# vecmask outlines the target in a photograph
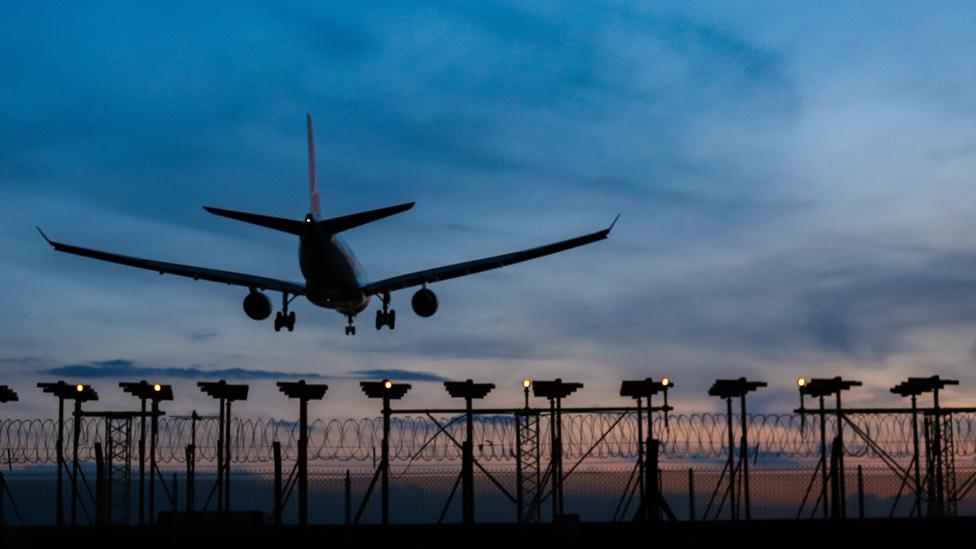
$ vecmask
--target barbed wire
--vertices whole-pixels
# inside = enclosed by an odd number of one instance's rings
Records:
[[[634,414],[604,413],[563,413],[563,456],[573,460],[585,455],[598,459],[633,458],[637,451],[637,423]],[[401,461],[441,462],[460,459],[459,443],[464,437],[464,416],[431,417],[419,416],[394,416],[391,421],[390,445],[391,459]],[[309,459],[324,462],[377,461],[382,435],[382,418],[316,419],[309,423]],[[653,433],[662,443],[663,458],[721,458],[727,455],[727,415],[718,413],[671,414],[667,422],[658,414],[652,424]],[[749,414],[747,424],[751,454],[756,457],[805,458],[820,456],[819,422],[793,414]],[[231,424],[232,460],[238,463],[265,463],[273,460],[272,442],[280,442],[283,460],[297,457],[298,422],[262,417],[258,419],[234,419]],[[0,460],[8,465],[56,463],[58,425],[55,419],[0,419]],[[906,414],[851,415],[847,417],[893,458],[912,456],[912,417]],[[475,455],[481,461],[512,461],[516,454],[515,417],[511,415],[476,416],[474,428]],[[191,418],[164,417],[160,419],[156,458],[163,464],[185,463],[185,447],[193,442]],[[954,456],[976,457],[976,413],[960,413],[951,415]],[[196,421],[196,459],[201,462],[216,461],[218,435],[217,419],[204,418]],[[94,442],[105,442],[105,419],[83,417],[79,434],[79,457],[83,460],[94,460]],[[848,456],[875,457],[875,452],[852,428],[845,428],[845,446]],[[544,413],[539,420],[539,447],[543,457],[549,453],[549,418]],[[64,455],[70,457],[74,421],[65,421]],[[133,419],[130,443],[134,452],[138,446],[139,422]],[[834,437],[836,426],[832,417],[827,426],[828,441]],[[732,415],[738,445],[740,416]]]

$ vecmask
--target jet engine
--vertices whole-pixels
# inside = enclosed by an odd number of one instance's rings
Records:
[[[434,292],[426,288],[424,288],[417,291],[412,297],[411,304],[414,311],[418,316],[425,317],[430,317],[434,315],[438,308],[438,301]]]
[[[272,311],[272,306],[268,297],[264,294],[256,290],[251,290],[248,295],[244,298],[243,305],[244,310],[248,317],[255,320],[263,320],[269,317]]]

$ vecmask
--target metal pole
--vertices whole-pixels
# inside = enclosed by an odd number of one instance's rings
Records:
[[[101,443],[97,442],[94,444],[96,467],[96,505],[95,507],[96,525],[101,526],[106,523],[105,518],[105,490],[106,484],[105,480],[104,461],[102,447]],[[2,507],[0,507],[0,523],[4,523],[3,518]],[[0,490],[0,504],[2,504],[3,496],[2,490]],[[2,482],[0,482],[0,487],[2,487]]]
[[[638,454],[637,458],[638,462],[638,480],[640,501],[640,520],[647,520],[649,514],[647,498],[645,492],[645,453],[644,448],[646,443],[643,433],[643,425],[642,398],[637,397],[637,420],[638,440],[637,442]]]
[[[65,467],[64,450],[64,398],[58,397],[58,436],[56,453],[57,459],[56,504],[56,526],[64,526],[63,478],[63,472]]]
[[[194,481],[194,448],[192,443],[185,448],[186,462],[186,481],[187,485],[186,494],[186,509],[188,513],[192,513],[194,510]]]
[[[229,512],[231,508],[230,503],[230,483],[231,451],[231,407],[232,401],[227,398],[226,405],[227,410],[225,417],[226,434],[225,439],[225,452],[224,454],[225,466],[224,470],[225,474],[224,493],[225,501],[224,509]]]
[[[564,490],[563,459],[562,434],[561,409],[561,398],[556,398],[556,414],[557,418],[556,425],[557,429],[558,451],[557,458],[559,487],[558,496],[558,507],[560,516],[564,514]]]
[[[735,486],[735,459],[734,430],[733,423],[732,402],[732,398],[726,398],[727,406],[728,453],[729,486],[730,520],[738,520],[736,493]]]
[[[389,524],[389,477],[388,473],[389,465],[389,445],[390,419],[391,413],[389,396],[384,392],[383,401],[383,436],[381,444],[381,522],[384,526]]]
[[[274,500],[274,512],[273,516],[274,524],[280,526],[282,523],[283,506],[282,499],[282,470],[281,449],[280,442],[276,441],[272,442],[273,456],[273,463],[274,471],[273,476]]]
[[[824,397],[820,395],[819,400],[820,435],[821,455],[821,475],[822,479],[821,488],[821,495],[823,511],[823,518],[829,518],[828,505],[828,486],[826,440],[826,424],[824,402]]]
[[[552,521],[555,522],[559,513],[558,494],[560,478],[558,469],[559,449],[559,442],[557,430],[556,399],[550,399],[550,443],[551,449],[550,466],[552,486],[550,491],[552,507]]]
[[[308,400],[304,398],[300,398],[300,433],[298,443],[298,462],[299,516],[299,524],[305,527],[308,523],[308,472],[307,465],[308,423],[307,412]]]
[[[858,465],[857,470],[858,496],[858,502],[859,518],[864,520],[865,516],[864,486],[863,470],[861,465]]]
[[[191,414],[191,444],[188,448],[187,471],[187,512],[195,512],[195,460],[196,438],[196,424],[199,417],[194,409]]]
[[[140,432],[139,447],[139,524],[144,526],[145,520],[145,458],[146,412],[146,398],[141,398]]]
[[[522,418],[528,416],[521,416],[516,410],[515,415],[516,426],[515,430],[516,442],[516,451],[515,455],[516,465],[516,499],[517,523],[520,524],[524,522],[524,480],[522,474]]]
[[[474,523],[474,497],[473,474],[473,419],[472,398],[466,398],[466,439],[462,447],[462,507],[463,523],[469,525]]]
[[[939,391],[936,387],[933,391],[933,404],[934,430],[933,459],[935,463],[936,503],[937,516],[941,517],[944,516],[944,499],[945,495],[944,491],[943,478],[944,473],[942,455],[943,451],[940,407],[939,402]]]
[[[689,521],[694,522],[696,518],[695,501],[694,473],[693,468],[688,468],[688,483],[689,505]]]
[[[351,480],[350,471],[347,469],[345,473],[344,494],[345,520],[345,524],[348,525],[352,523],[352,505]]]
[[[913,450],[914,460],[915,501],[916,518],[922,518],[922,490],[920,470],[920,454],[918,429],[917,396],[911,394],[912,418]]]
[[[655,439],[648,439],[646,473],[646,477],[648,485],[647,491],[647,495],[650,501],[650,509],[649,518],[653,521],[658,521],[661,517],[661,508],[660,504],[661,496],[661,491],[660,478],[658,466],[659,448],[659,441]]]
[[[217,447],[217,508],[218,512],[223,512],[224,508],[224,499],[223,495],[224,485],[224,476],[223,472],[224,466],[224,437],[225,427],[224,429],[225,413],[224,400],[222,397],[219,401],[218,430]]]
[[[844,455],[845,451],[843,437],[843,415],[841,401],[841,391],[838,390],[836,396],[837,430],[837,438],[839,447],[838,458],[838,466],[835,479],[838,484],[838,491],[840,499],[837,506],[839,510],[841,519],[847,518],[846,509],[846,478],[844,462]]]
[[[172,485],[172,507],[171,511],[175,514],[178,510],[178,478],[175,472],[172,475],[171,483]]]
[[[78,492],[78,482],[80,466],[78,451],[80,439],[81,421],[81,398],[74,398],[74,405],[73,454],[73,460],[71,486],[71,496],[72,500],[71,517],[71,525],[75,526],[77,522]]]
[[[149,494],[149,519],[151,523],[155,523],[155,493],[156,463],[156,447],[158,428],[159,401],[155,397],[152,401],[151,410],[152,415],[151,419],[150,438],[150,449]]]
[[[751,520],[750,484],[748,463],[749,459],[748,452],[747,417],[746,396],[744,392],[740,398],[741,441],[740,450],[740,462],[742,466],[742,494],[744,499],[745,515],[746,520]]]

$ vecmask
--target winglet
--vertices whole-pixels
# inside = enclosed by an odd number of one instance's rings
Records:
[[[620,218],[620,214],[618,213],[615,218],[610,225],[606,230],[606,233],[609,234],[612,230],[619,219]]]
[[[54,244],[40,228],[39,226],[35,226],[35,227],[47,243],[53,246]]]

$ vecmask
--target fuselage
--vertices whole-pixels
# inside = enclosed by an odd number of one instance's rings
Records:
[[[306,298],[312,303],[319,306],[332,309],[346,315],[356,315],[370,304],[370,296],[365,295],[361,289],[362,270],[354,255],[345,243],[338,237],[322,231],[313,220],[311,216],[307,216],[300,236],[299,253],[300,268],[306,281]]]

